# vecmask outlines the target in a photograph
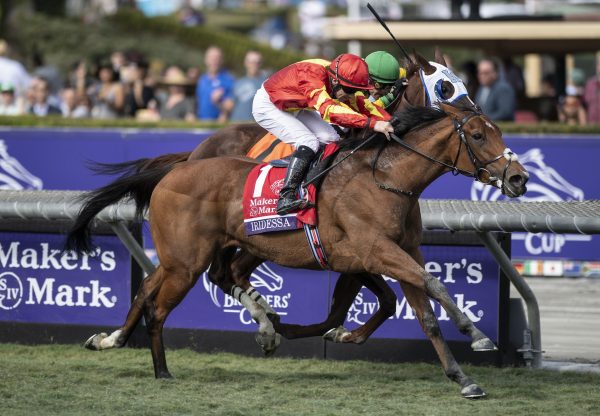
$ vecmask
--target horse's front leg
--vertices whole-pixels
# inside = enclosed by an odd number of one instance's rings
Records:
[[[461,386],[461,394],[467,398],[476,398],[485,396],[483,390],[471,379],[465,375],[455,359],[442,335],[437,319],[433,313],[426,294],[430,292],[432,285],[431,278],[439,283],[435,278],[428,273],[407,253],[396,245],[392,240],[376,239],[372,245],[371,250],[362,250],[363,255],[362,259],[366,270],[371,273],[389,276],[401,282],[409,303],[416,310],[417,316],[426,335],[431,341],[441,362],[442,366],[447,377]],[[364,244],[364,239],[360,239],[358,244]],[[437,286],[433,285],[437,291]]]
[[[379,303],[379,308],[375,314],[363,325],[351,331],[346,330],[344,327],[338,327],[333,329],[324,335],[325,339],[336,342],[361,344],[365,342],[375,330],[395,312],[397,298],[394,292],[380,275],[375,275],[367,273],[348,276],[355,276],[360,284],[357,291],[353,293],[343,293],[347,298],[350,297],[350,301],[343,309],[344,316],[350,307],[356,295],[362,286],[364,286],[376,295]],[[341,274],[340,279],[347,275]]]
[[[473,323],[457,306],[450,296],[446,288],[440,281],[428,273],[425,277],[427,295],[439,302],[446,311],[461,333],[470,337],[472,341],[471,346],[474,351],[492,351],[497,349],[493,342],[480,330]],[[423,267],[424,261],[422,256],[418,247],[407,251],[416,262]]]

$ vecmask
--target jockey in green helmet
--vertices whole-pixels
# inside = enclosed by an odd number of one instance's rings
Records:
[[[369,99],[384,108],[390,106],[394,101],[403,91],[406,84],[406,70],[402,68],[396,58],[390,54],[384,51],[377,51],[368,55],[365,59],[368,67],[371,84],[375,87],[370,90],[370,95]]]

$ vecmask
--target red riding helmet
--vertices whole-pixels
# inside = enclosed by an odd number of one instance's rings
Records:
[[[369,78],[368,67],[365,61],[357,55],[345,53],[347,54],[342,54],[335,58],[330,64],[328,71],[333,74],[334,80],[337,80],[341,85],[356,89],[366,90],[374,88],[369,83]]]

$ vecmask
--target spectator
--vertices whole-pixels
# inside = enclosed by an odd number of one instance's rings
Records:
[[[235,80],[231,74],[222,68],[223,62],[223,54],[221,49],[215,46],[211,46],[206,50],[204,60],[206,68],[206,73],[202,75],[198,81],[196,89],[197,105],[197,115],[200,120],[216,120],[222,123],[227,121],[233,105],[232,95],[233,85]]]
[[[120,80],[120,76],[122,68],[127,64],[127,58],[124,52],[120,51],[115,51],[111,53],[110,57],[110,61],[113,69],[117,74],[117,80]]]
[[[515,63],[511,57],[507,57],[502,60],[503,64],[503,78],[512,88],[517,98],[523,98],[525,95],[525,83],[522,69]]]
[[[32,86],[32,102],[28,112],[40,117],[44,117],[48,115],[58,115],[62,114],[61,109],[48,102],[50,92],[48,80],[42,77],[35,77]]]
[[[15,90],[13,86],[9,84],[2,84],[0,87],[0,115],[12,116],[19,115],[23,114],[23,110],[22,106],[19,102],[15,94]]]
[[[142,58],[136,61],[132,60],[121,69],[122,81],[125,89],[124,116],[134,117],[139,109],[147,109],[151,101],[156,100],[153,88],[147,84],[146,80],[148,71],[148,64]]]
[[[542,78],[541,89],[541,94],[538,101],[538,110],[537,112],[539,120],[544,121],[558,121],[558,116],[557,109],[558,105],[558,101],[555,87],[556,81],[554,74],[547,74]]]
[[[73,87],[76,91],[78,96],[87,96],[87,92],[89,87],[93,84],[94,80],[92,76],[89,73],[87,68],[88,68],[86,61],[82,59],[72,64],[69,72],[67,84]]]
[[[558,109],[559,121],[571,125],[583,125],[587,124],[587,117],[585,109],[581,99],[577,92],[577,88],[572,85],[566,86],[566,96],[562,99]]]
[[[31,75],[46,79],[48,82],[50,94],[49,101],[52,104],[56,106],[60,106],[59,93],[63,86],[63,81],[59,69],[54,65],[46,64],[43,54],[34,46],[33,59],[32,57],[34,68]]]
[[[261,72],[262,56],[259,52],[251,50],[246,53],[244,61],[244,66],[246,70],[246,76],[236,80],[234,85],[233,92],[234,105],[230,120],[237,121],[242,121],[253,120],[252,111],[252,104],[255,93],[266,79],[265,74]]]
[[[480,85],[475,98],[476,103],[480,106],[485,114],[495,121],[512,121],[514,118],[515,102],[515,94],[511,86],[506,82],[499,78],[497,65],[493,60],[485,59],[478,63],[478,78]]]
[[[163,85],[167,86],[168,92],[166,100],[162,105],[160,111],[160,119],[177,119],[191,121],[195,121],[194,110],[194,104],[192,100],[186,96],[186,88],[190,86],[190,82],[183,71],[178,67],[173,66],[168,68],[162,81]]]
[[[190,81],[193,85],[196,85],[201,75],[200,69],[198,67],[192,66],[194,67],[189,67],[186,72],[186,75]]]
[[[119,117],[122,113],[124,106],[124,90],[122,85],[118,80],[118,75],[110,63],[101,63],[98,68],[96,76],[96,82],[90,89],[89,94],[93,104],[92,111],[92,117],[100,119],[111,119]]]
[[[31,82],[31,78],[21,63],[12,59],[8,58],[9,47],[5,40],[0,39],[0,85],[11,85],[14,89],[16,97],[19,97],[23,95]]]
[[[61,109],[63,117],[68,118],[88,118],[90,115],[90,110],[89,101],[86,95],[82,95],[78,94],[76,88],[68,86],[61,91]]]
[[[587,80],[584,93],[584,101],[587,107],[587,115],[589,123],[600,123],[600,55],[596,55],[596,74]]]
[[[572,68],[567,84],[573,85],[577,90],[577,95],[582,96],[584,95],[585,89],[586,80],[585,73],[582,69],[578,68]]]

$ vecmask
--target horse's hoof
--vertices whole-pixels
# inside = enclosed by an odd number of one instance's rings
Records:
[[[255,335],[255,339],[263,351],[264,355],[268,357],[274,354],[281,342],[281,338],[280,334],[276,333],[272,334],[258,333]]]
[[[351,335],[351,332],[342,326],[331,329],[325,333],[322,337],[327,341],[338,343],[346,342],[345,339]]]
[[[489,351],[494,351],[498,350],[498,349],[494,343],[488,338],[483,338],[472,343],[471,346],[473,350],[478,352]]]
[[[477,399],[482,398],[486,396],[486,393],[476,384],[471,384],[461,389],[461,394],[464,398],[473,399]]]
[[[155,378],[158,379],[173,379],[173,376],[168,371],[164,371],[155,375]]]
[[[101,333],[99,334],[95,334],[91,336],[91,337],[87,339],[83,346],[88,349],[97,351],[101,350],[100,344],[103,339],[108,337],[108,333]]]

